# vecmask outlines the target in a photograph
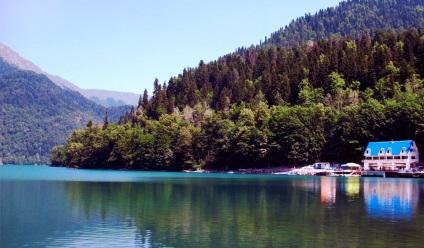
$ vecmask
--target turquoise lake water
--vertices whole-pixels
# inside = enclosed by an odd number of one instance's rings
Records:
[[[422,247],[424,243],[424,179],[371,178],[351,178],[300,176],[218,174],[80,170],[39,166],[0,166],[0,247],[297,247]]]

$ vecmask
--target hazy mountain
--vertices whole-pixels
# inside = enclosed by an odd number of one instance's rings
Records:
[[[130,110],[130,106],[125,106],[109,108],[99,105],[87,99],[77,92],[56,84],[46,76],[32,71],[22,70],[6,62],[0,56],[0,157],[4,163],[25,164],[45,164],[50,162],[49,157],[53,146],[65,143],[67,137],[76,129],[84,127],[90,120],[96,125],[102,125],[107,111],[111,122],[117,121],[122,113]]]
[[[91,100],[99,104],[107,107],[127,105],[137,105],[140,96],[136,94],[127,92],[120,92],[104,90],[94,89],[84,89],[80,91],[79,91],[82,95]]]
[[[58,76],[47,73],[42,70],[37,66],[30,61],[22,57],[17,53],[5,45],[0,42],[0,55],[4,60],[6,62],[17,67],[22,70],[32,71],[44,75],[57,85],[62,88],[67,88],[78,92],[89,99],[97,103],[107,107],[113,106],[132,105],[136,105],[139,99],[139,95],[133,93],[125,92],[120,92],[104,90],[82,89],[68,81]]]

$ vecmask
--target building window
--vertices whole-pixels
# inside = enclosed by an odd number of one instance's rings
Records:
[[[416,157],[415,156],[411,156],[411,159],[415,159]]]
[[[387,159],[393,159],[393,156],[387,156]]]
[[[401,159],[408,159],[408,157],[406,156],[401,156]]]
[[[394,156],[394,159],[400,159],[400,156]]]

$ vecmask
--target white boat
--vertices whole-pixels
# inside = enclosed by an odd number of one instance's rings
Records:
[[[318,169],[311,165],[307,166],[305,166],[300,168],[291,170],[288,174],[293,175],[326,175],[332,171],[333,170],[321,168],[323,169]]]
[[[354,163],[345,163],[347,164],[342,164],[340,169],[336,170],[335,170],[329,175],[331,176],[335,176],[354,177],[359,177],[362,175],[361,166],[361,165]]]
[[[353,171],[349,174],[345,175],[345,177],[361,177],[362,175],[361,171]]]
[[[195,170],[183,170],[183,172],[194,173],[205,173],[206,171],[202,169],[197,169]]]
[[[278,175],[299,175],[297,174],[292,170],[291,171],[281,172],[275,172],[271,174]]]
[[[351,171],[342,170],[338,171],[333,171],[333,172],[329,174],[329,176],[333,176],[346,177],[361,177],[362,173],[361,171],[353,170]]]

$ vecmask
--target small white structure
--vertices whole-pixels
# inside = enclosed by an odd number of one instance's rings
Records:
[[[332,169],[331,166],[332,165],[328,162],[316,162],[318,163],[314,163],[312,166],[316,169]]]
[[[369,142],[367,147],[364,153],[364,170],[392,170],[409,169],[419,162],[419,153],[416,145],[413,140],[406,140],[404,141],[391,141],[373,142]]]

